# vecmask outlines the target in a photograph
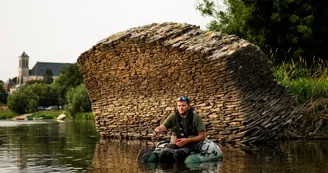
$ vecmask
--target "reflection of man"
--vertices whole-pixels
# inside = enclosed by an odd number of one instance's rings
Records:
[[[190,104],[190,100],[186,97],[179,97],[176,102],[177,110],[166,119],[160,126],[156,127],[153,135],[154,137],[158,134],[168,129],[170,129],[177,134],[177,138],[176,145],[169,145],[169,147],[161,151],[159,158],[160,162],[168,162],[172,161],[179,162],[183,162],[187,156],[191,154],[191,152],[198,152],[201,141],[205,140],[205,127],[203,121],[199,114],[193,113],[192,108]]]

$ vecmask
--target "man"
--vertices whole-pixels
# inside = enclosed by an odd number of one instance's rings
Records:
[[[202,119],[199,114],[193,113],[192,108],[190,104],[190,100],[186,97],[178,97],[176,104],[177,107],[175,113],[171,114],[160,126],[156,127],[154,132],[153,137],[169,129],[177,135],[177,141],[175,145],[170,145],[159,154],[159,162],[168,162],[172,161],[179,162],[183,162],[185,158],[193,152],[198,152],[200,143],[205,139],[205,127]]]

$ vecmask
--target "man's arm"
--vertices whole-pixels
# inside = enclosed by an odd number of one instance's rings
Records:
[[[161,133],[166,130],[167,130],[165,126],[163,124],[155,128],[155,132],[160,133]]]
[[[180,147],[181,147],[189,143],[199,142],[205,140],[205,138],[206,136],[204,131],[200,132],[198,132],[198,135],[192,138],[182,138],[178,140],[180,141],[175,144],[179,146]]]
[[[156,137],[158,133],[159,134],[163,132],[163,131],[167,130],[165,126],[163,124],[155,128],[153,135],[153,137]]]
[[[163,123],[159,126],[155,128],[153,135],[153,137],[156,137],[156,135],[161,133],[172,127],[172,123],[175,122],[175,114],[170,114],[172,115],[169,115]]]

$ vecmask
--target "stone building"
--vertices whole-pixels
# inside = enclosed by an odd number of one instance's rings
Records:
[[[30,80],[42,80],[46,69],[50,69],[51,70],[53,74],[53,78],[55,78],[59,76],[61,72],[61,69],[69,63],[44,62],[38,62],[34,65],[32,69],[29,69],[29,56],[24,52],[18,57],[19,59],[19,64],[17,82],[18,86],[21,85]]]

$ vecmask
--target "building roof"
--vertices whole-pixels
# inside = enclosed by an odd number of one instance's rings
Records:
[[[19,56],[22,57],[29,57],[25,52],[25,51]]]
[[[11,86],[16,84],[16,82],[10,79],[9,79],[3,84],[7,84]]]
[[[69,64],[67,63],[63,63],[47,62],[37,62],[34,66],[30,71],[30,75],[33,76],[43,76],[47,68],[51,70],[53,72],[53,76],[59,76],[63,67]]]

